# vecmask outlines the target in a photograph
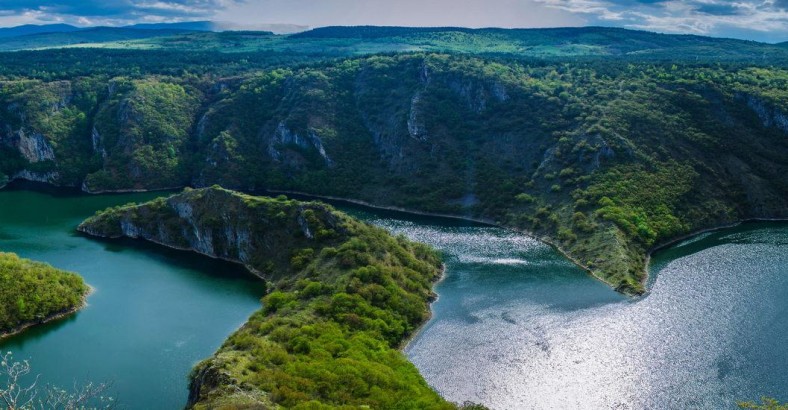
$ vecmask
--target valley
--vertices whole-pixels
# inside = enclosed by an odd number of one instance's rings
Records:
[[[45,381],[67,386],[80,378],[114,382],[118,400],[132,408],[495,408],[735,408],[738,401],[781,396],[788,388],[781,362],[788,354],[782,345],[785,278],[785,224],[788,214],[788,48],[781,44],[602,27],[539,29],[473,29],[457,27],[323,27],[310,30],[272,24],[288,34],[259,31],[219,31],[211,21],[112,27],[30,26],[0,30],[0,253],[0,333],[0,348],[39,365]]]

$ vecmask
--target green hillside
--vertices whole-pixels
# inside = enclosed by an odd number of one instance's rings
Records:
[[[695,230],[750,218],[785,217],[788,210],[788,139],[788,70],[741,65],[598,61],[578,62],[530,62],[441,54],[404,54],[344,59],[302,67],[255,69],[231,76],[138,74],[116,77],[104,74],[52,81],[17,78],[0,84],[0,120],[5,130],[0,136],[0,172],[8,176],[79,187],[87,191],[140,190],[217,184],[241,190],[291,190],[357,199],[377,204],[481,218],[543,237],[613,286],[627,293],[642,293],[646,259],[649,249]]]

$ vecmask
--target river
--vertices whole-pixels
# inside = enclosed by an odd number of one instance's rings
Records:
[[[640,299],[626,298],[583,272],[547,245],[507,230],[462,222],[340,205],[343,209],[360,218],[436,247],[443,252],[447,266],[446,278],[435,287],[440,299],[433,304],[433,318],[404,350],[430,384],[451,401],[476,401],[497,409],[562,408],[735,408],[735,400],[756,399],[763,394],[788,400],[788,344],[784,342],[788,332],[788,223],[749,224],[692,238],[655,255],[651,268],[650,294]],[[129,409],[181,408],[185,402],[188,370],[198,361],[210,355],[259,305],[263,285],[234,265],[131,241],[99,241],[76,234],[73,229],[82,219],[105,207],[149,199],[161,194],[87,196],[8,190],[0,191],[0,249],[80,273],[96,289],[86,309],[66,320],[41,326],[1,342],[0,349],[14,351],[17,358],[27,358],[44,381],[70,387],[74,380],[113,381],[113,394]]]
[[[0,349],[13,352],[17,360],[28,359],[35,373],[42,375],[38,385],[50,384],[69,389],[74,383],[83,384],[88,381],[113,383],[109,394],[127,409],[175,409],[184,407],[188,394],[188,373],[197,362],[211,355],[228,335],[244,323],[250,314],[259,308],[264,289],[260,280],[235,265],[134,241],[99,241],[75,233],[75,226],[98,210],[135,201],[150,200],[162,193],[89,196],[64,193],[48,193],[4,189],[0,193],[0,250],[14,252],[23,257],[47,262],[59,268],[77,272],[96,290],[89,298],[87,307],[66,319],[32,328],[19,335],[0,341]]]
[[[433,318],[405,351],[427,380],[442,395],[453,402],[473,401],[497,409],[716,409],[737,408],[736,402],[768,396],[788,400],[788,256],[788,223],[752,223],[697,236],[657,253],[652,260],[649,295],[636,299],[625,298],[580,270],[543,243],[501,229],[419,219],[410,221],[368,214],[367,219],[390,230],[433,245],[444,252],[447,268],[446,278],[435,287],[440,299],[433,305]]]

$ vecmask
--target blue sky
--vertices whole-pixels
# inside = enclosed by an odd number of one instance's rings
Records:
[[[622,27],[672,33],[684,33],[741,38],[773,42],[788,41],[788,0],[0,0],[0,27],[31,23],[40,24],[60,22],[83,26],[98,25],[122,25],[140,22],[163,22],[197,20],[213,20],[251,27],[264,24],[285,23],[313,26],[371,24],[375,25],[501,27],[544,27],[598,25]]]

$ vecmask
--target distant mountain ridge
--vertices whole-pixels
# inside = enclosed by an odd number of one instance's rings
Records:
[[[620,58],[655,61],[734,61],[773,65],[788,64],[788,46],[735,39],[658,33],[609,27],[576,27],[528,29],[437,27],[332,26],[293,33],[305,27],[289,25],[258,25],[251,27],[207,21],[177,23],[143,24],[124,27],[106,27],[86,28],[62,27],[67,32],[53,32],[38,26],[40,33],[0,38],[0,51],[11,51],[69,47],[82,47],[129,50],[163,50],[176,52],[263,53],[282,53],[287,55],[329,58],[399,52],[437,52],[547,59],[560,58]],[[269,27],[268,31],[257,31],[264,27]]]
[[[193,22],[159,23],[144,23],[117,27],[109,26],[97,26],[79,27],[63,23],[39,25],[31,24],[2,28],[0,28],[0,38],[8,38],[47,34],[69,33],[80,32],[90,32],[98,30],[109,31],[150,30],[158,31],[162,30],[193,31],[219,31],[219,25],[210,21],[195,21]]]
[[[28,24],[14,27],[0,28],[0,38],[5,38],[16,37],[35,34],[60,32],[61,33],[77,31],[81,30],[81,28],[66,24],[61,24],[39,25]]]
[[[119,27],[122,28],[126,28],[144,30],[176,30],[199,31],[222,31],[217,23],[210,21],[190,21],[188,22],[164,23],[143,23]]]
[[[424,34],[445,33],[455,32],[470,34],[497,34],[541,44],[547,39],[582,40],[592,44],[608,44],[614,41],[624,41],[642,42],[656,45],[669,46],[679,43],[698,44],[738,43],[751,44],[769,44],[748,40],[704,36],[685,34],[667,34],[640,30],[636,30],[614,27],[604,27],[598,26],[543,28],[494,28],[438,27],[368,26],[327,26],[313,29],[292,35],[293,38],[341,38],[374,39],[390,37],[405,37]]]
[[[81,44],[98,43],[170,36],[178,34],[195,33],[195,31],[179,29],[164,29],[148,28],[144,29],[120,27],[93,27],[61,32],[48,32],[44,31],[32,34],[0,38],[0,51],[12,51],[26,49],[51,48],[70,46]]]

